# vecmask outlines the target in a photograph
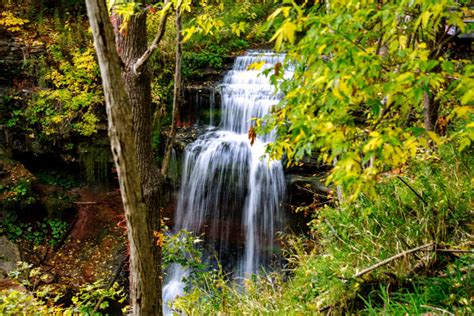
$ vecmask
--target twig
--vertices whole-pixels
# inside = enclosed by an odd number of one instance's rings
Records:
[[[437,307],[426,305],[420,305],[420,307],[422,307],[438,311],[443,313],[443,315],[446,314],[454,316],[456,315],[448,311]]]
[[[325,218],[324,220],[325,222],[329,227],[331,231],[337,239],[348,246],[354,250],[358,252],[361,252],[361,250],[354,246],[349,243],[348,243],[342,239],[339,235],[336,230],[330,222]]]
[[[431,243],[420,246],[400,253],[380,262],[355,274],[352,278],[357,278],[374,270],[391,262],[399,258],[403,257],[407,255],[427,248],[433,247],[437,244],[433,242],[431,242]]]
[[[410,185],[399,176],[396,177],[409,188],[427,207],[428,204],[422,197],[419,193],[414,190]]]
[[[181,14],[180,12],[182,3],[180,2],[176,8],[176,30],[177,34],[176,39],[176,50],[175,71],[174,80],[173,101],[172,116],[171,129],[169,137],[167,142],[164,156],[162,166],[161,172],[165,177],[168,170],[171,154],[176,136],[176,129],[178,113],[181,101],[182,87],[182,38],[181,28],[182,28]]]
[[[320,313],[330,310],[331,306],[326,306],[322,308],[319,310]]]
[[[296,186],[298,189],[306,191],[314,195],[321,197],[327,198],[327,195],[324,195],[316,192],[305,187],[300,185],[296,185]]]

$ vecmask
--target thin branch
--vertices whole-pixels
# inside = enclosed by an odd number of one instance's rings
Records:
[[[301,190],[306,191],[314,195],[321,197],[327,198],[329,193],[329,192],[326,194],[325,195],[309,189],[305,187],[300,185],[296,185],[297,188]]]
[[[419,193],[414,190],[410,185],[399,176],[396,177],[409,188],[427,207],[428,204],[422,197]]]
[[[380,116],[371,129],[373,132],[376,128],[382,121],[389,112],[392,107],[395,103],[393,102],[388,105],[388,106],[383,108],[381,113]]]
[[[74,204],[79,205],[93,205],[98,204],[97,202],[93,201],[81,201],[77,202],[73,202]]]
[[[361,45],[357,42],[356,42],[351,39],[346,35],[339,31],[335,29],[331,28],[331,30],[338,34],[343,38],[354,45],[355,46],[364,52],[366,52],[367,54],[367,50]]]
[[[420,246],[400,253],[380,262],[355,274],[352,278],[357,278],[370,272],[380,267],[388,264],[395,260],[405,256],[412,253],[428,248],[434,247],[437,243],[432,242],[431,243]]]
[[[440,312],[444,313],[443,314],[443,315],[445,314],[454,316],[456,315],[448,311],[437,307],[426,305],[420,305],[420,307],[422,307],[426,308]]]
[[[158,29],[155,37],[151,44],[142,56],[133,64],[132,68],[135,74],[139,74],[141,70],[153,53],[157,48],[165,32],[166,28],[166,23],[168,16],[170,12],[171,3],[169,0],[165,0]]]
[[[462,32],[459,30],[447,38],[444,38],[446,39],[440,41],[440,42],[434,50],[433,49],[434,55],[431,57],[434,59],[438,58],[441,52],[442,48],[456,37],[460,35]]]
[[[175,72],[174,81],[173,104],[172,115],[171,130],[168,139],[165,151],[162,167],[161,173],[165,176],[168,169],[171,153],[176,135],[176,124],[178,113],[179,105],[181,100],[182,86],[181,70],[182,40],[181,28],[182,26],[180,8],[181,10],[181,1],[176,8],[176,28],[177,32],[176,41],[176,51]]]
[[[383,44],[383,37],[384,33],[381,33],[377,42],[376,55],[380,55],[380,52],[383,45],[382,42]]]

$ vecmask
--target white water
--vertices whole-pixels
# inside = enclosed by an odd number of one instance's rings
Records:
[[[273,135],[258,136],[252,146],[247,133],[254,124],[253,119],[262,117],[268,113],[273,105],[277,104],[281,96],[277,94],[267,78],[259,73],[263,70],[283,62],[284,55],[271,53],[251,52],[237,58],[232,69],[225,77],[221,87],[222,107],[221,122],[218,130],[208,132],[186,148],[181,184],[176,213],[175,232],[184,229],[198,234],[204,231],[211,246],[217,251],[220,259],[225,258],[230,261],[235,261],[234,271],[238,277],[247,277],[258,272],[259,267],[270,262],[273,252],[274,233],[282,228],[282,211],[280,206],[285,190],[285,185],[283,169],[280,161],[270,160],[265,157],[265,145],[273,139]],[[163,289],[163,298],[165,305],[183,292],[185,285],[182,279],[188,275],[187,270],[177,265],[169,267],[168,281]],[[260,61],[266,62],[259,70],[248,70],[249,66]],[[235,244],[240,244],[236,255],[231,254],[229,249],[236,249]],[[165,306],[165,314],[170,314],[169,310]]]

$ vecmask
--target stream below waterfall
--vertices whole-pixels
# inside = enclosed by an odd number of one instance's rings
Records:
[[[251,51],[243,56],[237,57],[232,69],[226,75],[220,87],[221,103],[221,122],[217,128],[211,128],[185,149],[180,191],[176,211],[174,233],[184,229],[197,234],[205,233],[206,249],[213,249],[207,254],[210,258],[216,252],[218,260],[226,260],[232,267],[233,275],[239,278],[246,278],[259,271],[259,267],[267,265],[271,262],[275,248],[273,244],[275,233],[283,228],[284,217],[281,205],[285,194],[285,181],[283,168],[280,161],[271,160],[265,157],[265,145],[274,139],[273,133],[257,136],[252,145],[249,139],[248,130],[255,125],[254,119],[264,117],[281,98],[281,94],[276,92],[275,88],[261,72],[284,60],[284,54],[255,51]],[[176,264],[169,266],[163,293],[165,314],[170,314],[167,304],[183,293],[185,286],[184,279],[190,271]],[[263,65],[259,70],[250,70],[250,66],[258,63]]]

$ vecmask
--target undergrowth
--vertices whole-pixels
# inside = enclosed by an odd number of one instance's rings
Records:
[[[334,315],[349,314],[383,314],[398,315],[431,313],[436,314],[444,313],[469,314],[473,312],[473,275],[471,270],[474,260],[472,253],[472,212],[474,168],[474,157],[471,151],[458,152],[449,145],[440,148],[439,158],[414,160],[402,173],[395,172],[385,175],[376,188],[377,197],[360,196],[356,201],[344,202],[317,210],[310,224],[311,236],[286,236],[287,267],[284,273],[266,273],[244,282],[243,286],[229,282],[220,271],[211,272],[185,296],[178,299],[173,307],[188,314],[214,314],[218,312],[229,314],[272,314],[281,315],[330,313]],[[424,249],[397,258],[360,276],[356,276],[357,273],[395,255],[426,244]]]

